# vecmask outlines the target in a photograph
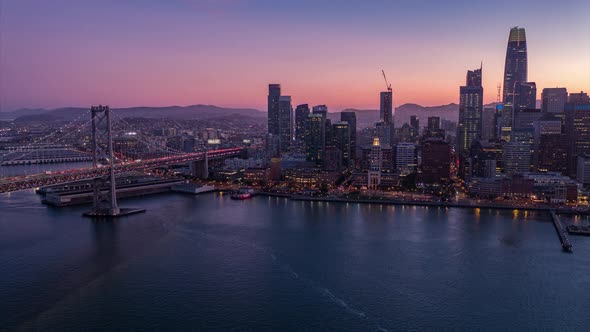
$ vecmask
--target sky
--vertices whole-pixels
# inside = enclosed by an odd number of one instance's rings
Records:
[[[510,27],[521,26],[527,31],[529,81],[537,82],[539,100],[542,87],[567,87],[569,92],[590,91],[590,0],[537,1],[344,0],[299,0],[295,1],[255,0],[0,0],[0,111],[9,111],[21,108],[50,108],[104,104],[114,107],[210,104],[226,107],[249,107],[265,110],[269,83],[281,83],[283,94],[291,95],[294,104],[327,104],[332,112],[346,108],[373,109],[379,108],[379,92],[386,88],[380,70],[384,69],[393,88],[395,104],[414,103],[425,105],[438,105],[458,102],[460,85],[464,84],[466,71],[483,65],[484,102],[496,101],[498,83],[502,81],[507,39]]]

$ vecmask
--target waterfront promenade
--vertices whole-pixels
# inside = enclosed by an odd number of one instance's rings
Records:
[[[556,207],[547,205],[533,205],[513,203],[511,204],[493,202],[471,201],[461,201],[457,202],[449,201],[445,202],[437,201],[402,200],[376,197],[365,197],[359,196],[358,198],[325,196],[312,196],[283,193],[259,192],[258,195],[280,197],[288,198],[292,200],[352,203],[378,204],[395,205],[406,205],[417,206],[440,207],[471,208],[486,208],[508,210],[512,210],[545,211],[549,212],[553,210],[560,214],[575,214],[586,215],[590,214],[590,209],[577,209],[565,206]]]

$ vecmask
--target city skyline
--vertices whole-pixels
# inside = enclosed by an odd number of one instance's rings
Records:
[[[587,330],[589,297],[580,292],[587,284],[590,232],[590,8],[588,0],[543,1],[391,0],[287,1],[257,0],[0,0],[0,299],[0,327],[7,330],[235,330],[354,331]]]
[[[267,102],[262,97],[269,81],[286,86],[285,93],[293,97],[293,104],[327,104],[332,112],[347,108],[379,109],[379,91],[387,90],[379,72],[384,69],[393,88],[394,107],[409,102],[427,106],[458,103],[456,89],[464,79],[464,71],[483,62],[484,104],[496,101],[496,83],[502,82],[507,31],[514,26],[521,26],[527,29],[528,67],[529,80],[537,82],[537,89],[563,87],[572,92],[587,91],[590,86],[590,59],[581,55],[590,53],[590,43],[585,36],[585,14],[590,5],[581,1],[569,1],[557,15],[549,2],[522,3],[514,6],[514,12],[526,8],[528,15],[498,15],[505,3],[477,4],[467,8],[461,0],[442,5],[428,1],[424,4],[344,1],[338,7],[307,2],[269,7],[265,1],[246,3],[239,1],[150,1],[149,5],[108,1],[91,4],[59,1],[50,4],[34,1],[6,2],[0,3],[0,69],[0,110],[9,111],[21,108],[50,108],[96,104],[108,99],[112,107],[212,104],[225,107],[251,107],[264,111]],[[471,11],[486,13],[490,19],[477,18],[477,28],[465,28],[476,21],[468,15]],[[551,15],[553,24],[546,26],[539,17]],[[427,95],[421,88],[425,77],[431,89]],[[271,48],[275,43],[282,43],[285,47]],[[280,19],[275,14],[289,12]]]

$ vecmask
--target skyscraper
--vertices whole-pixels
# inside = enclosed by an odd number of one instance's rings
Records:
[[[419,177],[421,182],[428,184],[442,184],[447,182],[450,178],[451,150],[449,143],[441,140],[432,140],[428,139],[423,143],[422,154],[422,163],[421,167],[422,171]]]
[[[317,105],[312,107],[312,114],[321,115],[322,117],[322,123],[324,127],[324,130],[321,138],[322,142],[322,150],[325,149],[326,145],[329,145],[331,137],[331,122],[327,117],[328,109],[326,105]]]
[[[275,136],[279,136],[279,100],[281,92],[281,88],[280,84],[269,84],[268,105],[268,133]]]
[[[528,81],[527,68],[527,53],[525,28],[513,27],[510,31],[507,47],[505,66],[503,88],[504,86],[503,95],[502,122],[503,132],[507,132],[512,126],[513,114],[514,90],[515,86],[518,82],[522,83]]]
[[[310,113],[310,110],[308,104],[301,104],[296,107],[295,114],[295,137],[298,143],[304,142],[305,138],[305,125],[307,118]]]
[[[560,113],[560,114],[564,112],[565,105],[568,100],[568,93],[566,88],[544,88],[542,92],[542,109],[543,113]]]
[[[433,117],[428,117],[427,122],[427,129],[430,130],[440,129],[440,117],[432,116]]]
[[[441,121],[440,117],[436,117],[434,116],[432,117],[428,117],[427,121],[428,121],[427,127],[423,135],[423,140],[432,139],[437,139],[444,140],[446,135],[446,134],[445,130],[441,129]]]
[[[381,121],[382,122],[378,122],[375,124],[376,134],[377,136],[380,140],[380,144],[383,145],[392,145],[393,141],[394,132],[392,124],[391,124]]]
[[[414,172],[416,167],[416,147],[414,143],[398,143],[395,148],[395,163],[397,170],[400,174],[406,174]]]
[[[516,111],[514,117],[514,123],[512,129],[532,128],[535,121],[541,118],[542,114],[543,114],[540,109],[533,109],[535,108],[530,109],[526,108],[528,109],[524,109]]]
[[[380,120],[385,123],[393,125],[392,108],[393,103],[392,102],[392,91],[384,91],[380,93]]]
[[[410,118],[411,134],[411,136],[413,140],[413,142],[417,142],[419,136],[420,128],[419,120],[416,115],[412,115]]]
[[[482,113],[482,134],[481,139],[486,141],[494,139],[496,135],[496,109],[493,107],[485,107]]]
[[[533,159],[534,169],[539,172],[548,171],[558,171],[566,174],[568,164],[567,157],[567,135],[562,132],[562,120],[553,113],[548,112],[541,115],[543,116],[534,122],[534,140]]]
[[[523,83],[528,81],[527,68],[527,53],[525,29],[524,28],[514,27],[510,31],[507,47],[506,57],[505,61],[503,101],[504,104],[512,103],[515,83],[519,82]]]
[[[312,113],[315,114],[319,114],[323,116],[325,120],[326,117],[327,119],[327,115],[328,109],[326,105],[315,105],[317,106],[313,106]]]
[[[513,114],[514,114],[521,110],[526,109],[536,109],[536,99],[537,91],[535,82],[529,82],[523,83],[517,82],[514,87],[513,98]]]
[[[368,173],[368,190],[377,190],[381,182],[381,175],[383,159],[383,153],[381,147],[379,138],[374,138],[373,141],[370,152],[370,167]]]
[[[568,103],[573,104],[590,104],[590,98],[587,93],[586,93],[582,91],[579,93],[572,93],[570,94],[568,99]]]
[[[279,129],[280,151],[281,153],[288,152],[291,146],[293,135],[293,111],[291,103],[291,96],[279,96]]]
[[[565,107],[565,125],[568,147],[568,171],[570,176],[574,177],[577,173],[576,169],[577,165],[577,157],[590,154],[590,102],[582,103],[581,102],[587,101],[583,97],[578,100],[580,103],[574,103],[568,102]]]
[[[357,138],[356,113],[352,111],[348,111],[346,112],[341,112],[341,121],[345,121],[348,123],[350,132],[350,157],[353,161],[356,159],[357,143]]]
[[[322,159],[322,154],[324,149],[324,145],[323,139],[325,132],[325,126],[323,118],[321,114],[309,114],[306,121],[305,130],[305,141],[306,159],[310,161],[315,161],[316,163],[320,163]]]
[[[504,171],[509,174],[522,173],[531,171],[534,134],[534,130],[533,126],[528,128],[513,128],[510,142],[504,143],[503,151],[504,165]]]
[[[332,125],[332,141],[334,146],[340,151],[341,155],[341,165],[348,166],[350,162],[351,147],[350,144],[350,128],[348,122],[344,121],[336,122]]]
[[[467,72],[466,82],[466,86],[460,86],[460,93],[459,117],[458,130],[458,150],[460,154],[468,154],[472,142],[481,138],[483,101],[483,88],[481,84],[482,80],[482,68]]]

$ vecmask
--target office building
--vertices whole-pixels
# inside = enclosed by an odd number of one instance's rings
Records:
[[[585,186],[589,186],[590,184],[590,155],[579,155],[577,158],[577,173],[576,180],[580,183]]]
[[[576,177],[577,158],[578,156],[590,154],[590,102],[585,104],[581,103],[587,100],[583,95],[580,97],[576,96],[578,103],[567,102],[565,109],[565,124],[568,146],[568,174],[572,177]]]
[[[332,142],[333,146],[337,148],[340,152],[341,160],[340,164],[344,166],[349,166],[351,161],[350,157],[351,153],[350,136],[350,128],[348,122],[343,121],[332,123]]]
[[[420,128],[419,119],[414,115],[413,114],[410,118],[411,136],[413,142],[416,143],[418,140],[420,132]]]
[[[280,151],[282,153],[290,151],[291,146],[293,138],[293,111],[290,96],[279,96],[279,129]]]
[[[381,153],[381,161],[382,159],[381,168],[382,172],[389,173],[394,173],[395,167],[394,150],[392,146],[388,145],[384,145],[379,142],[379,145]],[[375,146],[371,144],[362,147],[361,162],[361,171],[367,171],[370,169],[371,157],[371,152]],[[372,143],[375,143],[374,139]]]
[[[568,93],[566,88],[544,88],[541,95],[542,103],[542,112],[545,113],[561,114],[564,113],[565,105],[568,100]]]
[[[367,178],[369,190],[377,190],[381,183],[381,176],[383,157],[380,144],[379,138],[374,138],[371,146],[370,153],[370,165]]]
[[[503,171],[503,150],[501,142],[495,141],[481,140],[474,143],[471,148],[471,173],[474,177],[481,178],[487,178],[494,177]]]
[[[315,105],[317,106],[313,106],[312,111],[313,114],[319,114],[323,116],[325,120],[327,118],[328,108],[326,105]]]
[[[486,140],[493,140],[496,136],[496,109],[493,107],[484,107],[482,114],[482,126],[481,139]]]
[[[422,183],[427,184],[443,184],[448,182],[450,178],[451,148],[449,143],[441,140],[426,140],[423,144],[422,150],[421,171],[419,178]]]
[[[460,155],[467,155],[472,142],[481,138],[483,101],[483,87],[481,86],[482,74],[482,68],[471,71],[470,69],[467,73],[466,85],[460,87],[459,119],[458,128],[458,151]]]
[[[513,98],[515,83],[528,81],[527,62],[527,51],[525,29],[523,28],[515,27],[510,30],[505,61],[503,89],[503,103],[508,104],[513,102]]]
[[[340,149],[335,146],[327,146],[324,150],[322,156],[322,169],[326,171],[337,171],[341,169],[343,165],[342,162],[342,153]]]
[[[309,114],[306,123],[305,140],[306,160],[315,162],[319,164],[322,159],[322,154],[325,147],[324,144],[324,138],[325,128],[323,116],[320,114]]]
[[[556,113],[547,112],[539,119],[534,122],[534,138],[533,161],[534,169],[539,172],[561,172],[565,174],[567,170],[567,135],[562,132],[562,120],[556,116]]]
[[[323,120],[324,130],[321,138],[322,140],[322,149],[323,149],[328,145],[330,144],[331,136],[331,121],[327,118],[328,110],[327,106],[325,105],[317,105],[312,108],[312,114],[321,115]]]
[[[504,147],[503,155],[504,161],[504,172],[508,174],[512,174],[528,172],[531,170],[533,145],[534,133],[534,128],[513,128],[510,142],[505,142]]]
[[[266,136],[266,150],[268,157],[276,157],[280,156],[280,140],[278,135],[274,135],[269,133]]]
[[[392,110],[393,106],[392,95],[392,91],[384,91],[380,93],[380,120],[385,123],[393,125],[393,115]]]
[[[414,143],[398,143],[395,147],[395,166],[399,174],[408,174],[414,172],[416,168],[416,147]]]
[[[513,128],[515,129],[532,128],[534,122],[541,118],[542,114],[541,109],[528,108],[526,109],[515,110],[515,115],[514,124]]]
[[[502,122],[501,130],[503,133],[510,132],[512,126],[513,114],[514,90],[517,83],[528,82],[527,63],[527,51],[525,29],[523,28],[515,27],[510,30],[507,47],[505,62],[503,88],[503,106],[501,110]]]
[[[557,134],[541,134],[535,144],[537,148],[534,153],[535,168],[537,172],[558,172],[563,174],[567,174],[567,166],[568,162],[567,155],[567,134],[559,133]]]
[[[568,98],[568,103],[573,104],[590,104],[590,98],[587,93],[586,93],[582,91],[579,93],[570,93],[570,94]]]
[[[268,105],[268,133],[275,136],[279,137],[279,100],[281,93],[281,88],[280,84],[269,84]]]
[[[440,117],[433,116],[427,118],[427,129],[432,130],[437,129],[441,129],[441,122]]]
[[[523,83],[519,82],[516,82],[514,87],[513,98],[513,114],[516,114],[520,111],[526,109],[536,109],[536,99],[537,91],[535,82],[527,82]]]
[[[308,104],[301,104],[296,107],[295,112],[295,139],[299,142],[305,142],[305,127],[308,116],[310,114],[310,110]]]
[[[340,117],[341,121],[345,121],[348,123],[350,132],[350,159],[354,161],[356,159],[357,149],[357,125],[356,113],[352,111],[341,112]]]
[[[380,140],[380,144],[385,145],[392,145],[393,141],[393,137],[395,132],[392,124],[382,121],[375,124],[376,134],[377,136]],[[408,138],[410,134],[410,130],[408,130]],[[403,125],[410,126],[407,123]]]

